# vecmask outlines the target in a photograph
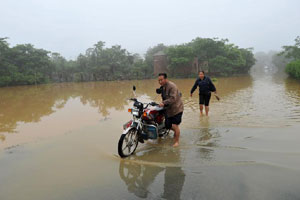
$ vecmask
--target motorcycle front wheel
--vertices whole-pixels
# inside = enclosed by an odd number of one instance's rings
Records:
[[[127,134],[122,134],[119,140],[118,147],[118,152],[121,158],[127,157],[133,154],[135,151],[138,145],[138,134],[136,129],[132,129],[128,131]]]

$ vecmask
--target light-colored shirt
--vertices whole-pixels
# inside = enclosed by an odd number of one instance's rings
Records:
[[[169,81],[163,86],[162,96],[163,98],[163,103],[166,107],[166,109],[167,117],[171,117],[179,113],[183,112],[184,108],[183,103],[181,99],[181,95],[177,87],[173,82]]]

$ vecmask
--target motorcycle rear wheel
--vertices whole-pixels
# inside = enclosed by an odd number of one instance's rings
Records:
[[[127,134],[122,134],[119,140],[118,147],[118,153],[122,159],[129,156],[133,154],[135,151],[138,145],[138,134],[136,129],[130,129]]]

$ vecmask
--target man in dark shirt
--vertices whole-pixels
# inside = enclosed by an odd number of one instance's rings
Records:
[[[167,129],[170,129],[174,131],[175,137],[175,142],[173,146],[174,147],[178,146],[179,144],[179,139],[180,133],[179,124],[181,123],[183,111],[184,109],[183,104],[180,93],[176,85],[172,82],[167,79],[167,74],[165,73],[160,73],[158,79],[159,83],[162,87],[161,86],[162,92],[162,103],[159,104],[160,108],[166,106],[166,115],[165,124]]]
[[[198,86],[199,88],[199,97],[200,111],[201,117],[203,114],[203,105],[205,105],[205,110],[206,116],[208,116],[209,108],[209,104],[211,96],[211,92],[214,92],[216,96],[216,89],[214,85],[209,77],[205,76],[204,71],[200,71],[198,74],[199,77],[198,77],[193,86],[191,90],[190,96],[192,97],[193,92],[195,91]]]

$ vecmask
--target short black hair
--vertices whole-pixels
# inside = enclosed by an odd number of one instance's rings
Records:
[[[204,75],[206,73],[202,70],[201,70],[198,72],[198,75],[201,71]]]
[[[167,79],[167,74],[165,73],[159,73],[158,77],[159,76],[163,76],[165,78],[163,79]]]

